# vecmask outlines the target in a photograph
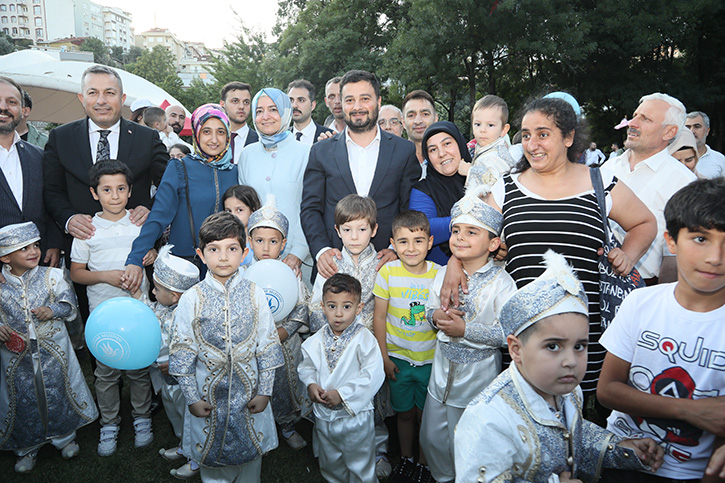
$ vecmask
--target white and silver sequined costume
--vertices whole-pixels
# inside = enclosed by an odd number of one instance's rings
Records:
[[[320,404],[314,404],[315,421],[315,433],[322,475],[327,481],[345,483],[353,481],[367,483],[376,482],[375,469],[373,398],[385,379],[382,357],[375,337],[356,320],[337,337],[327,325],[302,344],[303,360],[299,367],[300,378],[306,389],[312,383],[319,385],[324,390],[337,390],[342,400],[341,404],[333,408]]]
[[[305,386],[300,382],[297,369],[302,359],[300,329],[308,326],[308,309],[309,291],[303,281],[298,278],[299,288],[298,302],[286,318],[276,323],[276,327],[285,329],[288,336],[281,344],[282,352],[284,359],[284,365],[278,368],[275,373],[274,386],[271,401],[275,421],[281,426],[283,430],[290,431],[294,430],[294,423],[302,417],[308,417],[312,411],[312,404]]]
[[[455,451],[456,483],[514,482],[559,483],[558,475],[565,471],[571,472],[572,476],[585,482],[598,481],[602,467],[626,469],[640,469],[644,468],[634,451],[617,445],[621,438],[581,417],[582,393],[578,386],[574,392],[557,398],[558,411],[551,407],[520,374],[513,363],[509,368],[496,378],[485,391],[474,399],[461,417],[455,433]]]
[[[473,191],[477,186],[485,185],[491,188],[500,178],[509,173],[516,163],[510,154],[506,136],[498,138],[495,142],[483,147],[477,146],[474,154],[474,158],[466,180],[465,187],[467,191]]]
[[[357,265],[353,260],[351,253],[345,247],[341,250],[342,260],[334,260],[337,265],[338,273],[348,274],[354,277],[362,284],[362,301],[365,305],[358,319],[372,334],[373,328],[374,296],[373,291],[377,275],[377,265],[379,261],[374,247],[371,242],[359,255]],[[328,324],[322,309],[322,289],[326,279],[318,274],[316,278],[310,302],[310,330],[312,334]]]
[[[238,466],[252,461],[278,446],[277,433],[270,404],[259,414],[251,414],[246,406],[257,394],[271,396],[274,383],[274,371],[284,363],[274,322],[264,292],[237,272],[223,285],[209,273],[204,280],[183,294],[174,315],[170,348],[170,373],[178,380],[188,405],[204,400],[212,405],[211,415],[204,418],[194,417],[188,410],[185,415],[182,446],[187,456],[202,465],[209,467]]]
[[[461,306],[466,324],[464,337],[450,337],[439,331],[437,335],[437,344],[420,431],[420,442],[433,476],[438,481],[449,481],[454,479],[454,445],[453,434],[455,426],[468,403],[486,387],[501,371],[501,355],[498,349],[505,345],[505,336],[498,320],[501,308],[516,289],[513,279],[491,259],[486,265],[468,277],[468,294],[460,293]],[[430,287],[428,308],[426,316],[433,326],[433,312],[441,306],[439,296],[446,270],[441,269]]]
[[[0,284],[0,325],[7,325],[23,339],[25,347],[19,355],[10,351],[3,343],[0,347],[0,450],[26,450],[72,433],[77,429],[94,421],[98,416],[98,412],[75,355],[64,323],[77,317],[77,303],[75,294],[64,278],[62,270],[54,268],[36,267],[26,272],[20,277],[11,274],[7,264],[1,269],[7,283]],[[53,318],[40,322],[30,310],[47,305],[53,312]]]

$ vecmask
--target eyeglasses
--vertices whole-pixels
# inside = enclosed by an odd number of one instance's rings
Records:
[[[379,119],[378,123],[380,127],[384,127],[389,124],[391,127],[395,127],[401,125],[402,123],[399,119],[395,118],[392,118],[388,120],[384,119]]]

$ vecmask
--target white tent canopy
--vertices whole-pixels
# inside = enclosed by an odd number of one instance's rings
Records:
[[[85,117],[85,114],[77,96],[81,89],[80,84],[82,73],[93,64],[76,61],[61,61],[46,53],[33,50],[24,50],[0,56],[0,76],[10,77],[20,84],[31,96],[33,104],[30,120],[58,123],[64,123]],[[116,69],[123,81],[123,91],[127,95],[122,114],[125,118],[129,118],[131,113],[129,106],[138,98],[149,99],[153,105],[160,105],[166,100],[172,105],[181,103],[165,91],[145,79],[120,69]]]

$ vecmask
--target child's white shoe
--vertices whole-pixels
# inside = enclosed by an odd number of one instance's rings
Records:
[[[177,469],[171,469],[170,474],[174,477],[178,479],[188,479],[193,477],[199,474],[199,467],[195,464],[196,468],[192,468],[192,462],[189,462]]]
[[[65,446],[61,450],[61,454],[64,459],[69,459],[73,458],[79,454],[80,449],[78,444],[74,440]]]
[[[117,444],[117,440],[119,429],[118,425],[109,424],[101,427],[98,447],[97,451],[99,456],[110,456],[116,452]]]
[[[307,443],[304,439],[298,432],[294,431],[288,436],[285,436],[284,431],[282,435],[286,442],[292,449],[297,450],[301,449],[307,446]]]
[[[18,473],[29,473],[35,468],[38,451],[37,451],[32,451],[21,458],[19,458],[14,467],[15,471]]]
[[[153,440],[152,422],[150,418],[137,418],[134,420],[135,440],[135,448],[144,447],[149,445]]]
[[[170,461],[179,460],[185,457],[179,451],[180,448],[177,445],[177,447],[166,449],[163,448],[159,450],[159,454],[165,459]]]

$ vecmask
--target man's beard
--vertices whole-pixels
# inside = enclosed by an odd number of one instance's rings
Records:
[[[179,123],[171,123],[170,126],[171,126],[173,131],[178,135],[183,129],[183,125],[182,125]]]
[[[379,111],[377,107],[375,109],[369,112],[367,119],[360,121],[352,121],[352,111],[349,116],[345,114],[345,121],[347,128],[352,132],[357,133],[361,133],[370,131],[374,129],[377,124]]]
[[[6,123],[0,123],[0,134],[7,134],[12,133],[19,124],[21,119],[19,115],[16,119],[13,117],[10,111],[4,110],[6,111],[0,111],[0,114],[6,115],[6,116],[10,117],[10,122]]]

